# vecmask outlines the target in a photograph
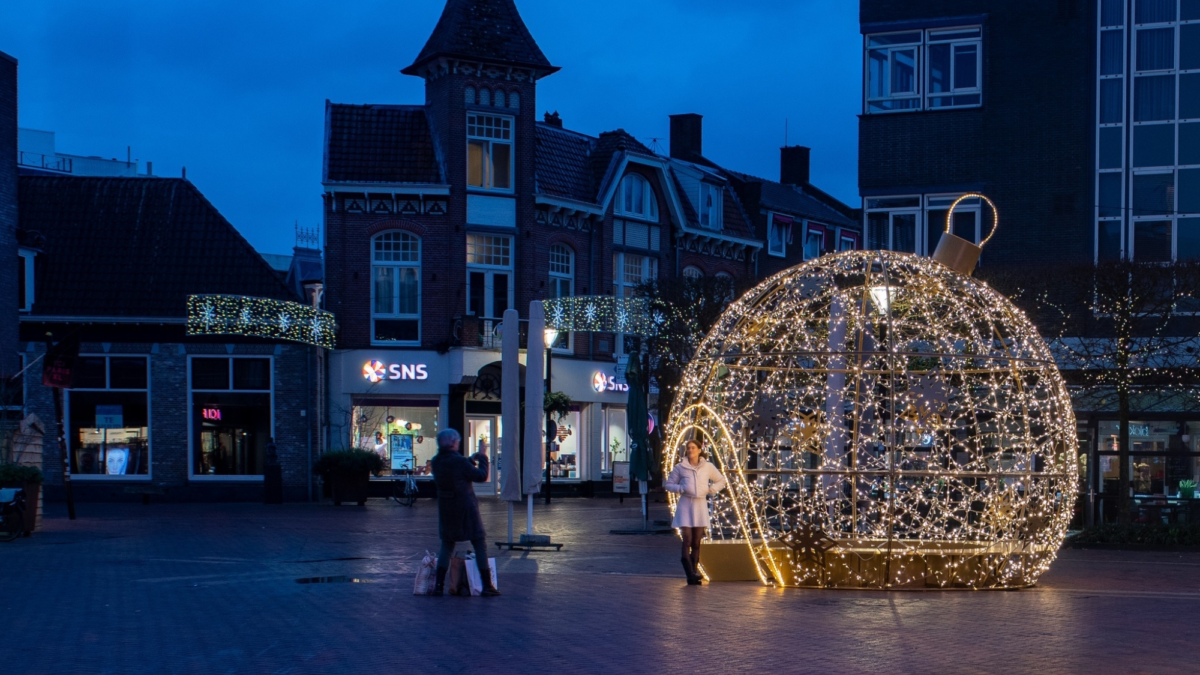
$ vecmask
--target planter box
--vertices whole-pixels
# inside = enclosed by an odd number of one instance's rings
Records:
[[[332,479],[332,495],[334,504],[339,506],[344,502],[355,502],[360,506],[364,506],[368,497],[370,485],[370,472],[364,472],[360,474],[333,474]]]
[[[40,483],[24,483],[20,484],[12,483],[0,485],[0,487],[24,489],[25,494],[25,510],[23,515],[25,526],[25,536],[30,536],[35,529],[37,521],[39,500],[41,485]]]

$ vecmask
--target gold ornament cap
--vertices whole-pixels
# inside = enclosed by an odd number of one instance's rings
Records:
[[[951,233],[943,233],[932,258],[955,271],[968,276],[972,274],[982,253],[982,247],[976,245]]]
[[[932,258],[949,268],[964,275],[970,276],[978,264],[983,248],[994,235],[999,221],[998,212],[993,202],[984,195],[976,193],[969,193],[957,199],[951,207],[947,215],[946,229],[940,240]],[[954,209],[963,201],[973,197],[986,203],[992,210],[994,223],[991,231],[985,239],[977,245],[951,233]]]

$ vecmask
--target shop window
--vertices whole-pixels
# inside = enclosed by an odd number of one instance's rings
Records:
[[[81,478],[132,476],[147,477],[150,473],[150,463],[148,365],[146,357],[123,357],[81,356],[77,362],[78,372],[74,388],[66,392],[69,452],[72,477]]]
[[[626,409],[611,407],[604,410],[605,421],[604,448],[602,456],[602,470],[610,473],[614,462],[628,461],[628,449],[627,420]]]
[[[552,477],[556,479],[577,479],[581,477],[581,461],[580,444],[583,436],[580,425],[581,415],[579,411],[573,411],[561,420],[556,420],[557,425],[556,450],[551,453],[551,462],[550,466]]]
[[[468,151],[468,185],[473,188],[508,191],[512,190],[512,118],[470,113],[467,119]],[[490,105],[488,90],[482,88],[480,105]]]
[[[498,321],[513,302],[512,273],[512,237],[502,236],[468,234],[467,242],[467,314]]]
[[[266,455],[266,446],[273,434],[272,359],[259,357],[192,357],[191,364],[192,451],[191,473],[193,477],[237,478],[262,476]]]
[[[382,476],[403,475],[410,471],[419,476],[431,476],[430,462],[437,452],[436,438],[438,431],[439,408],[433,403],[427,404],[416,401],[406,404],[393,405],[389,402],[376,403],[369,400],[360,400],[352,408],[353,423],[351,441],[354,447],[379,454],[384,461],[385,469]]]
[[[379,343],[395,343],[415,345],[420,343],[421,327],[421,240],[409,232],[396,231],[379,234],[373,239],[372,303],[374,331],[374,342]]]
[[[637,174],[628,174],[622,179],[620,192],[617,202],[617,213],[624,215],[655,221],[659,220],[658,203],[650,184],[645,178]]]
[[[552,299],[574,297],[574,253],[567,246],[560,244],[550,246],[549,255],[549,288],[548,297]],[[563,332],[558,335],[552,348],[563,351],[571,351],[573,347],[572,333]]]

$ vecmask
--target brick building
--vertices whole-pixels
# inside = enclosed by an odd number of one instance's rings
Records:
[[[631,296],[639,282],[690,275],[721,276],[741,285],[803,260],[808,231],[821,234],[808,248],[811,255],[858,243],[859,229],[854,212],[809,184],[805,149],[792,149],[795,178],[788,185],[729,171],[703,158],[700,115],[673,116],[670,156],[658,155],[623,129],[592,136],[567,129],[556,113],[537,117],[537,82],[559,71],[541,51],[510,0],[449,0],[427,44],[403,73],[426,80],[425,102],[412,105],[355,105],[327,103],[324,159],[326,307],[338,316],[340,335],[329,369],[329,447],[371,447],[392,458],[413,454],[418,472],[435,451],[434,431],[449,426],[463,431],[472,449],[494,450],[500,433],[498,321],[506,308],[516,308],[524,318],[531,301],[564,296],[604,295]],[[631,336],[577,333],[560,336],[554,346],[553,389],[567,393],[575,403],[554,471],[556,484],[583,484],[604,479],[626,452],[625,394],[609,383],[616,358],[639,347]]]
[[[981,264],[1027,265],[1091,260],[1095,249],[1093,194],[1095,0],[861,0],[860,15],[864,49],[863,113],[860,117],[859,182],[868,247],[931,254],[944,228],[949,204],[964,193],[981,192],[997,203],[1003,224],[984,252]],[[991,228],[991,213],[975,200],[956,209],[955,233],[979,242]]]
[[[24,284],[23,270],[25,258],[18,255],[17,234],[18,219],[16,198],[18,177],[16,148],[17,120],[17,60],[0,51],[0,260],[7,261],[0,266],[0,378],[15,375],[18,369],[17,346],[17,312],[22,300],[19,296]],[[0,407],[6,404],[0,400]]]
[[[56,342],[74,334],[82,341],[73,388],[64,392],[65,438],[75,496],[80,499],[130,499],[148,491],[172,500],[260,500],[268,439],[275,438],[288,501],[310,498],[310,460],[316,440],[313,349],[305,346],[248,338],[199,338],[186,336],[187,297],[192,294],[230,294],[300,301],[281,279],[191,183],[181,179],[22,175],[19,180],[20,228],[41,243],[31,304],[20,316],[20,351],[29,364],[45,352],[48,332]],[[63,455],[55,440],[53,391],[31,376],[26,383],[25,409],[47,423],[43,463],[48,498],[62,497]]]
[[[868,247],[931,254],[945,225],[948,204],[966,192],[981,192],[995,201],[1002,217],[996,236],[984,249],[981,265],[1019,267],[1084,264],[1122,259],[1153,264],[1200,259],[1200,3],[1185,0],[862,0],[860,17],[864,52],[863,113],[860,119],[860,186]],[[1200,424],[1193,404],[1182,397],[1159,403],[1134,403],[1130,442],[1132,487],[1136,494],[1173,493],[1181,480],[1200,477]],[[1076,396],[1081,452],[1086,453],[1084,489],[1097,513],[1114,512],[1119,471],[1116,395]],[[957,235],[979,242],[991,227],[991,215],[976,202],[965,202],[953,223]]]

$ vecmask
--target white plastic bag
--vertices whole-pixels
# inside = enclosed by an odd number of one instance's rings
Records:
[[[437,559],[427,550],[418,569],[414,583],[414,595],[432,595],[436,584],[436,569]]]
[[[482,579],[476,560],[473,558],[466,560],[466,572],[471,594],[473,596],[480,596],[483,590]],[[488,561],[492,587],[498,589],[495,558],[489,558]]]

